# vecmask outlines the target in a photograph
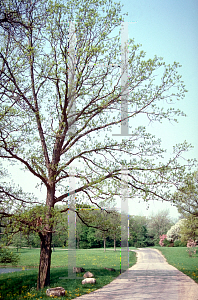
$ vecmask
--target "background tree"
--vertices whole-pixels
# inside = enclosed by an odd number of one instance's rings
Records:
[[[196,171],[191,174],[190,174],[185,178],[183,183],[182,183],[178,189],[178,190],[174,195],[174,201],[175,205],[178,209],[178,210],[183,216],[183,217],[191,215],[198,217],[198,171]]]
[[[119,242],[120,245],[121,229],[121,214],[115,211],[111,211],[113,212],[109,215],[110,226],[108,231],[109,235],[109,238],[112,238],[114,242],[114,251],[116,251],[116,242]]]
[[[181,238],[180,229],[181,231],[181,226],[182,226],[185,219],[182,219],[180,220],[168,230],[167,235],[167,240],[173,242],[180,239]]]
[[[137,240],[135,244],[135,247],[145,247],[153,245],[153,243],[148,234],[148,231],[146,226],[144,225],[142,226],[141,226],[140,230],[137,234]]]
[[[185,178],[184,179],[184,180],[180,185],[177,191],[174,195],[174,202],[184,220],[180,229],[181,241],[186,243],[189,239],[197,240],[198,236],[197,238],[198,228],[198,171],[194,171]]]
[[[131,246],[140,247],[144,247],[148,246],[153,245],[151,240],[148,234],[147,227],[147,218],[144,216],[130,216],[129,219],[129,245]]]
[[[184,242],[186,242],[191,239],[194,241],[197,241],[198,239],[198,217],[192,216],[194,215],[189,215],[188,218],[184,219],[184,220],[180,228],[181,241]]]
[[[185,115],[172,105],[163,107],[166,101],[172,103],[172,99],[182,99],[186,91],[178,71],[179,63],[167,65],[157,55],[152,59],[145,60],[145,52],[140,51],[140,45],[135,45],[133,40],[129,40],[128,83],[120,90],[121,77],[119,68],[114,68],[120,58],[120,36],[110,37],[111,32],[123,21],[120,4],[105,0],[97,2],[93,0],[57,1],[43,1],[34,0],[25,2],[25,7],[17,17],[17,30],[13,30],[13,19],[0,24],[12,24],[1,27],[0,36],[1,45],[0,54],[0,114],[1,118],[0,131],[0,156],[2,160],[21,168],[35,176],[46,189],[45,203],[34,198],[10,191],[9,197],[4,186],[1,192],[15,205],[8,211],[2,206],[2,217],[10,217],[11,226],[16,225],[20,231],[26,226],[29,230],[35,228],[41,240],[40,261],[37,288],[42,288],[50,284],[51,244],[54,227],[59,213],[54,207],[62,202],[67,204],[69,197],[83,195],[90,201],[99,205],[101,201],[112,201],[115,195],[120,195],[122,172],[122,165],[128,166],[129,175],[130,197],[141,197],[146,200],[156,199],[172,200],[172,188],[186,176],[185,165],[181,166],[178,161],[188,147],[186,143],[175,146],[173,157],[166,161],[162,159],[163,153],[159,141],[145,131],[144,127],[133,128],[132,136],[119,142],[110,137],[112,127],[126,122],[120,118],[120,97],[129,92],[129,114],[127,118],[133,121],[136,116],[141,114],[153,122],[165,119],[172,121],[179,115]],[[72,43],[71,21],[75,21],[77,43],[75,56],[67,49]],[[2,12],[11,11],[10,4],[15,5],[14,1],[3,1]],[[76,190],[68,190],[68,183],[72,176],[76,179]],[[77,212],[83,223],[91,225]],[[70,168],[75,165],[75,173],[71,175]],[[66,208],[59,212],[66,212]],[[157,74],[158,80],[154,81]]]
[[[105,211],[104,210],[102,211],[96,211],[94,212],[96,216],[96,224],[100,226],[100,229],[99,229],[95,231],[95,236],[99,241],[102,237],[103,240],[104,252],[106,251],[106,241],[107,239],[110,235],[110,230],[112,230],[112,223],[110,219],[111,219],[111,214],[109,214]]]
[[[11,245],[15,246],[17,249],[17,253],[18,251],[18,249],[22,247],[26,247],[27,245],[27,240],[24,235],[23,236],[21,232],[19,232],[17,233],[13,236],[12,242],[11,240]]]
[[[153,212],[148,218],[147,225],[147,227],[149,236],[151,236],[156,244],[158,244],[160,235],[166,234],[167,232],[171,227],[174,223],[171,219],[169,214],[169,210],[161,210],[154,214]]]
[[[82,237],[84,233],[83,229],[86,227],[87,228],[82,222],[79,222],[81,221],[77,219],[76,222],[76,233],[77,249],[81,248],[80,247],[80,243],[81,237]]]
[[[77,230],[77,241],[79,238],[79,244],[80,248],[89,248],[96,247],[96,248],[101,246],[102,242],[101,238],[96,237],[96,228],[102,228],[98,219],[99,216],[100,218],[100,215],[97,210],[98,208],[95,206],[91,206],[87,204],[82,204],[82,203],[77,205],[77,210],[79,210],[79,214],[77,216],[77,225],[78,223]],[[84,220],[90,224],[94,227],[88,227],[83,223],[83,219]]]
[[[68,246],[68,214],[67,212],[63,212],[61,216],[57,223],[54,227],[53,233],[52,236],[52,240],[53,248],[56,247],[64,247]],[[58,208],[61,210],[61,207]]]

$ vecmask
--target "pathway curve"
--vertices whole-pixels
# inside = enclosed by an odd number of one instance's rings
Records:
[[[167,263],[165,259],[159,251],[155,249],[145,248],[137,249],[137,263],[110,283],[94,292],[75,298],[77,300],[130,300],[128,299],[135,300],[151,299],[160,300],[198,300],[198,285],[190,278],[172,266]]]

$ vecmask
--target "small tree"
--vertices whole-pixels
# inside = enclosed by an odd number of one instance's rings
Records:
[[[116,251],[116,240],[119,239],[120,241],[121,231],[121,215],[115,211],[114,211],[109,215],[110,221],[110,227],[108,231],[109,233],[109,237],[112,238],[113,238],[114,242],[114,251]]]
[[[181,227],[184,222],[184,219],[182,219],[180,220],[168,230],[167,235],[167,240],[173,242],[180,239],[181,237],[180,231]]]
[[[104,251],[105,253],[106,249],[106,240],[109,236],[110,238],[113,231],[112,224],[112,217],[111,213],[109,213],[105,210],[101,211],[103,212],[96,211],[95,213],[96,217],[96,225],[99,225],[100,223],[100,230],[96,230],[95,234],[96,238],[100,239],[101,238],[103,239]]]
[[[196,245],[196,242],[191,239],[189,241],[188,239],[187,245],[187,249],[188,247],[187,251],[190,257],[192,257],[193,253],[196,254],[196,247],[195,249]]]
[[[17,264],[19,260],[19,256],[9,249],[8,248],[0,247],[0,263],[4,264],[8,264],[9,263],[13,265],[17,265]]]

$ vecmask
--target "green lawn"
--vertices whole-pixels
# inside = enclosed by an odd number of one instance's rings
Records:
[[[115,253],[112,248],[104,253],[104,249],[81,249],[76,251],[77,258],[76,263],[77,267],[82,267],[87,271],[91,271],[96,279],[96,284],[86,286],[81,284],[81,280],[63,279],[58,278],[67,276],[67,250],[59,248],[52,252],[51,283],[50,287],[60,286],[64,287],[67,292],[67,296],[58,298],[56,299],[72,299],[76,297],[93,291],[109,283],[120,274],[120,252],[118,248]],[[26,299],[50,299],[45,294],[46,288],[38,292],[36,289],[36,284],[39,260],[39,249],[20,249],[20,259],[18,266],[25,268],[31,268],[31,270],[25,270],[25,271],[9,273],[0,275],[0,299],[9,300]],[[129,267],[136,263],[136,257],[134,252],[129,252]],[[102,268],[111,267],[117,270],[115,272],[111,272]]]
[[[189,257],[187,250],[187,247],[154,247],[157,249],[161,251],[161,252],[165,257],[168,263],[172,265],[182,272],[190,277],[196,282],[198,283],[198,248],[196,255],[193,256],[195,257]]]

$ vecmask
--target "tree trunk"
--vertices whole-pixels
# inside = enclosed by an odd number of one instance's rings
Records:
[[[39,271],[37,281],[37,290],[38,290],[45,287],[50,285],[50,273],[51,255],[51,249],[52,233],[50,232],[48,232],[43,235],[44,234],[40,234],[41,242],[40,256],[40,260]]]
[[[116,251],[116,237],[114,235],[114,251]]]
[[[104,253],[106,250],[106,238],[103,239],[104,243]]]
[[[37,281],[37,290],[38,290],[50,285],[50,271],[52,247],[52,236],[53,226],[50,221],[51,221],[51,210],[54,206],[55,184],[51,184],[51,189],[50,187],[47,191],[47,196],[46,201],[47,211],[48,212],[44,211],[45,225],[43,229],[43,231],[39,232],[39,236],[41,240],[40,245],[40,258],[39,271]],[[49,175],[50,178],[54,178],[54,173],[50,172]],[[40,216],[39,220],[42,226],[42,219]]]

